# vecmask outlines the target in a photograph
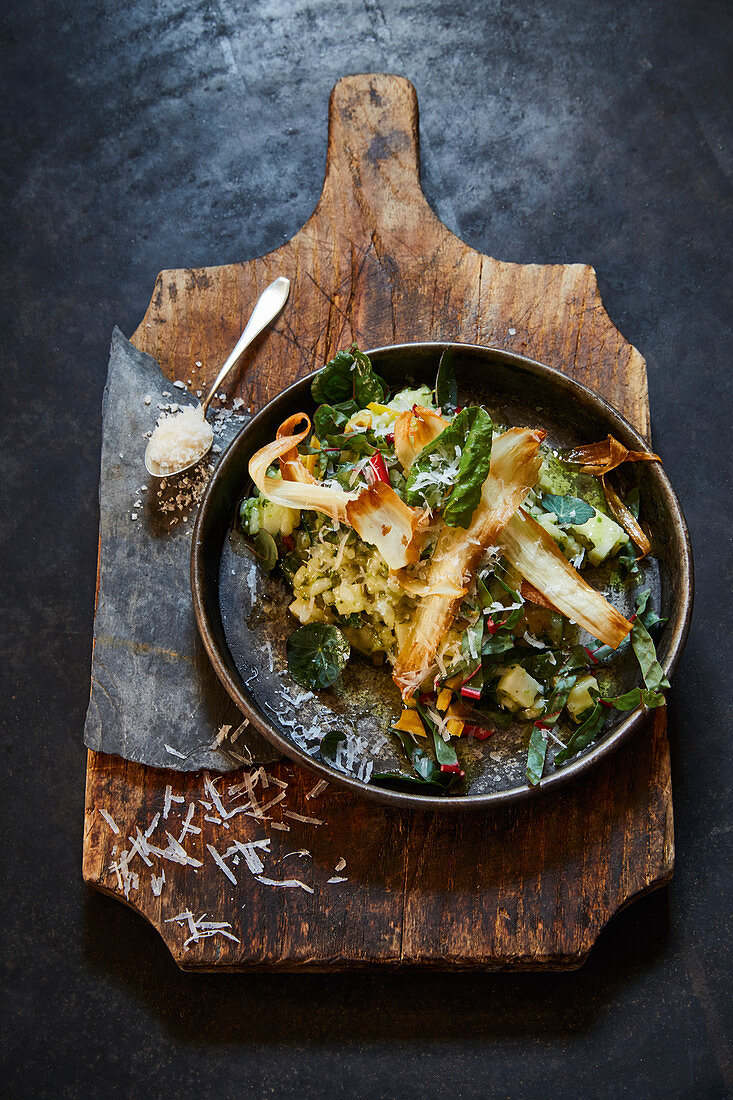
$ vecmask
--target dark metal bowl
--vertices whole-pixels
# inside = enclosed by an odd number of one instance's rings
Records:
[[[195,616],[203,643],[218,677],[246,718],[286,755],[320,775],[365,796],[394,806],[441,810],[475,809],[530,797],[570,781],[607,755],[647,719],[641,708],[617,720],[577,759],[556,771],[551,763],[539,787],[530,788],[524,776],[526,745],[518,735],[502,733],[466,749],[466,793],[458,796],[425,796],[373,787],[314,758],[318,731],[347,726],[374,745],[399,709],[399,697],[386,667],[375,668],[363,659],[352,660],[342,678],[328,691],[308,700],[287,674],[284,643],[296,624],[286,609],[290,598],[283,581],[262,575],[233,522],[239,501],[249,492],[248,462],[255,451],[274,438],[278,425],[294,412],[314,410],[310,389],[311,375],[295,383],[273,400],[239,433],[221,460],[203,497],[193,534],[191,580]],[[649,450],[645,442],[623,417],[596,394],[552,368],[518,355],[474,345],[454,344],[461,402],[481,400],[499,422],[544,428],[554,447],[596,441],[611,433],[632,450]],[[672,673],[686,641],[693,600],[693,574],[690,544],[683,513],[661,464],[649,462],[626,467],[641,489],[645,523],[653,533],[655,559],[645,580],[657,610],[667,620],[657,644],[659,659],[668,676]],[[387,347],[368,352],[376,368],[393,389],[411,382],[433,384],[438,360],[448,343],[422,343]],[[401,760],[387,737],[386,744],[371,753],[379,770],[388,770]],[[632,658],[619,671],[619,688],[626,691],[640,681]],[[631,609],[630,594],[614,592],[614,602],[627,614]]]

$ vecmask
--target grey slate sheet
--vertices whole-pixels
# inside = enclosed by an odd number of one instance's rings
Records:
[[[134,348],[115,327],[103,404],[103,433],[100,482],[100,578],[94,632],[91,696],[85,724],[85,743],[89,748],[153,766],[189,771],[207,768],[224,772],[247,762],[269,763],[280,756],[254,729],[241,727],[243,719],[214,674],[197,634],[189,590],[189,557],[196,507],[217,458],[248,418],[222,407],[213,416],[216,452],[190,472],[163,484],[148,477],[143,462],[146,434],[153,429],[162,407],[195,403],[195,397],[166,379],[154,359]]]

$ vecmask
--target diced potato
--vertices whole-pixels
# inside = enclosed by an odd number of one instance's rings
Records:
[[[579,722],[582,714],[594,706],[594,701],[590,693],[591,689],[598,692],[599,688],[596,678],[589,674],[579,678],[570,691],[567,701],[567,709],[574,721]]]
[[[550,513],[544,513],[535,517],[538,522],[558,545],[565,556],[570,560],[574,558],[580,553],[582,548],[578,540],[574,537],[573,528],[564,529],[559,526],[554,515]]]
[[[262,528],[274,537],[279,534],[290,535],[301,520],[299,510],[292,509],[261,498],[247,509],[247,524],[249,535],[256,535]]]
[[[627,542],[628,536],[622,527],[609,517],[597,511],[594,517],[582,524],[572,525],[569,529],[583,545],[587,546],[587,552],[588,560],[594,565],[599,565],[604,561],[616,554]]]
[[[329,623],[333,622],[333,616],[329,614],[325,608],[319,606],[313,601],[300,599],[296,599],[289,606],[290,611],[303,625],[312,622],[322,622]]]
[[[532,708],[536,705],[538,698],[542,693],[542,687],[533,677],[518,665],[514,665],[507,669],[501,677],[497,685],[497,699],[505,708],[515,712]]]

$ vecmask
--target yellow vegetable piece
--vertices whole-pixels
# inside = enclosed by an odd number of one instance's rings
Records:
[[[344,430],[345,433],[353,432],[357,429],[371,428],[372,423],[372,414],[366,409],[362,409],[346,422]]]
[[[394,724],[392,728],[418,736],[426,737],[426,733],[419,715],[416,710],[406,709],[401,712],[399,721]]]
[[[368,410],[375,415],[387,415],[392,423],[396,419],[400,413],[396,410],[391,409],[385,405],[376,402],[372,402],[367,405]]]
[[[450,736],[461,736],[465,725],[465,722],[457,718],[450,718],[447,723],[446,729]]]
[[[452,692],[447,687],[441,690],[436,703],[436,709],[440,712],[444,712],[450,704],[452,697]]]
[[[410,709],[416,710],[417,706],[417,701],[414,696],[410,696],[408,699],[404,700],[404,706]]]
[[[316,460],[318,456],[315,454],[309,454],[307,455],[302,455],[301,460],[302,464],[310,474],[314,473]]]
[[[464,678],[464,673],[460,673],[446,680],[446,685],[448,688],[455,689],[460,687],[463,682]]]

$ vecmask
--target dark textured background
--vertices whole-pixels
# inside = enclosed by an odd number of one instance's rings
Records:
[[[2,803],[4,987],[2,1093],[11,1097],[184,1096],[369,1097],[721,1097],[733,1086],[728,1052],[730,959],[730,799],[729,517],[725,503],[730,400],[731,105],[725,94],[731,42],[730,8],[722,2],[531,0],[439,2],[309,0],[29,0],[3,12],[0,93],[3,117],[2,373],[5,432],[2,523],[3,744],[6,772]],[[411,974],[313,977],[191,977],[179,974],[149,926],[113,901],[86,892],[80,876],[84,759],[81,737],[87,698],[93,609],[101,398],[113,323],[130,334],[144,311],[159,268],[244,260],[273,248],[296,232],[316,203],[324,168],[327,94],[339,75],[387,70],[410,77],[420,97],[423,189],[445,223],[475,248],[511,261],[593,262],[611,318],[647,358],[655,440],[688,515],[697,557],[698,597],[693,631],[670,698],[678,864],[674,884],[621,914],[605,932],[586,967],[576,974],[533,976]]]

